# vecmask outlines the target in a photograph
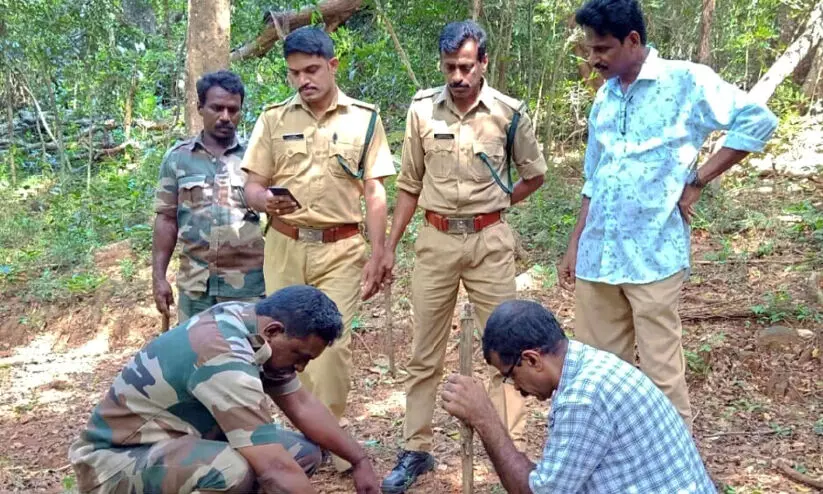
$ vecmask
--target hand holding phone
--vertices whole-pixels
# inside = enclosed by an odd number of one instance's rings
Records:
[[[299,202],[287,188],[281,187],[268,187],[270,193],[267,198],[266,205],[266,211],[269,216],[281,216],[293,213],[302,207]]]

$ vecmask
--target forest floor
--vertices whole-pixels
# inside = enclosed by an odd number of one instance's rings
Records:
[[[809,281],[811,270],[821,268],[821,243],[807,239],[810,230],[820,233],[821,209],[822,186],[818,181],[783,181],[764,189],[763,183],[725,187],[722,198],[714,200],[717,210],[707,209],[713,227],[693,231],[693,274],[683,293],[682,307],[689,389],[696,420],[693,431],[709,471],[723,493],[814,492],[812,488],[791,479],[777,466],[785,461],[796,472],[823,479],[823,309],[816,298],[820,285]],[[119,244],[96,255],[98,267],[108,278],[92,295],[48,303],[26,296],[3,296],[0,315],[0,492],[69,492],[75,484],[66,450],[84,426],[91,410],[127,359],[159,331],[160,320],[152,304],[148,268],[143,262],[131,280],[123,280],[117,263],[133,255],[127,244]],[[410,310],[408,302],[408,268],[403,269],[395,291],[393,311],[398,377],[389,376],[384,350],[386,313],[380,296],[362,306],[353,343],[355,362],[347,417],[350,431],[369,448],[381,477],[393,467],[401,435],[405,401],[402,379],[411,341]],[[410,493],[448,493],[461,491],[459,425],[438,404],[435,415],[437,469],[421,478]],[[531,269],[535,262],[520,258],[520,272],[537,273],[537,278],[518,295],[539,300],[554,311],[570,334],[574,331],[574,298],[555,285],[552,269]],[[528,456],[538,459],[546,437],[545,422],[549,404],[528,400]],[[478,440],[475,445],[475,483],[478,494],[504,492]],[[313,479],[320,492],[353,492],[352,479],[325,466]],[[446,364],[448,372],[458,367],[457,328],[450,339]],[[474,372],[485,376],[485,365],[477,354]]]

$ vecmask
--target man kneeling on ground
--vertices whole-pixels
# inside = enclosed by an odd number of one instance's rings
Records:
[[[467,376],[451,375],[442,393],[443,406],[450,414],[466,422],[478,432],[505,489],[510,493],[579,493],[612,492],[669,493],[703,493],[716,492],[685,424],[670,401],[642,372],[614,355],[566,338],[552,313],[534,301],[512,300],[498,306],[488,320],[483,337],[484,358],[524,395],[531,395],[541,400],[552,399],[548,422],[548,437],[541,461],[536,465],[515,448],[481,384]]]
[[[379,493],[377,478],[366,454],[357,442],[343,431],[327,408],[302,387],[295,373],[301,371],[339,337],[344,324],[335,303],[316,288],[300,285],[283,288],[258,303],[228,302],[211,307],[150,342],[128,362],[95,410],[80,438],[71,446],[69,454],[81,493],[163,493],[220,492],[315,493],[308,479],[322,460],[320,446],[350,461],[357,493]],[[267,394],[305,436],[275,426],[267,401]]]

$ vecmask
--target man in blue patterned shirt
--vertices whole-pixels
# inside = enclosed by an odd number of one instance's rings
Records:
[[[763,105],[751,100],[745,92],[724,81],[708,67],[684,61],[663,60],[654,49],[647,47],[643,16],[637,0],[590,0],[576,14],[576,22],[583,27],[590,52],[589,63],[607,80],[595,97],[589,120],[588,143],[584,162],[585,178],[581,211],[559,270],[562,286],[576,291],[575,334],[578,339],[634,363],[636,344],[641,369],[666,393],[690,427],[692,419],[685,376],[681,323],[677,312],[680,292],[689,268],[690,242],[689,222],[703,186],[730,168],[751,152],[761,152],[776,126],[776,117]],[[723,147],[697,169],[698,152],[709,134],[715,130],[728,130]]]
[[[671,402],[641,371],[614,355],[566,338],[552,313],[536,302],[512,300],[503,303],[490,315],[483,336],[483,350],[486,360],[500,371],[522,394],[534,396],[541,400],[552,399],[548,422],[548,437],[542,458],[536,465],[515,448],[481,383],[466,376],[451,375],[442,394],[444,408],[454,416],[469,423],[479,434],[506,491],[510,493],[682,493],[699,494],[716,492],[688,430]]]

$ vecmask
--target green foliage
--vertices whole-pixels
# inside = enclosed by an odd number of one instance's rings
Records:
[[[823,323],[823,313],[815,308],[808,305],[802,301],[794,299],[790,292],[784,288],[771,292],[767,292],[763,297],[763,303],[755,305],[751,307],[752,312],[758,317],[758,321],[762,324],[774,324],[786,321],[791,321],[819,323]]]

